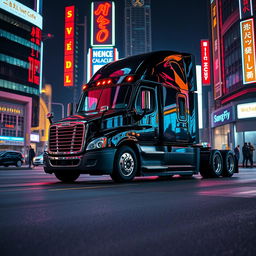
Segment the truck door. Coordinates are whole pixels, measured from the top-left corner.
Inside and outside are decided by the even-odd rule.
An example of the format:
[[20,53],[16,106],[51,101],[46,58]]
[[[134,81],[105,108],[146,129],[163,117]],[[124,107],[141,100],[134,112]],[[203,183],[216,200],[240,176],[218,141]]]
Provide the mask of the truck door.
[[138,119],[137,123],[141,128],[140,132],[139,130],[140,135],[138,139],[142,145],[147,145],[147,144],[151,145],[158,140],[159,127],[158,122],[158,110],[156,94],[156,87],[143,86],[139,88],[135,101],[135,109],[138,115]]
[[189,141],[188,124],[188,110],[189,112],[187,98],[185,94],[179,93],[176,95],[177,103],[177,111],[176,130],[176,137],[177,141]]

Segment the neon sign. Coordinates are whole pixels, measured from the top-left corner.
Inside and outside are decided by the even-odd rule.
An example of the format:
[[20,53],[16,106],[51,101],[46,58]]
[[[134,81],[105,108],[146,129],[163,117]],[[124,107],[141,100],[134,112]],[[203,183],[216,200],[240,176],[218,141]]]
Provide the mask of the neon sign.
[[[29,65],[28,74],[28,82],[35,83],[33,84],[39,85],[40,83],[40,52],[38,51],[33,48],[31,48],[31,52],[29,57],[28,58]],[[41,46],[41,29],[40,29],[37,27],[32,27],[31,33],[31,37],[30,41],[38,46]]]
[[65,23],[64,44],[64,86],[73,86],[74,84],[74,78],[73,80],[74,72],[74,45],[75,39],[74,41],[75,33],[75,7],[73,6],[67,6],[69,7],[65,7]]
[[202,84],[205,85],[210,85],[210,55],[209,40],[201,40],[201,54],[202,72]]
[[255,65],[256,65],[255,51],[255,47],[254,26],[254,22],[253,18],[240,22],[241,36],[242,59],[243,63],[243,82],[244,84],[248,84],[256,82],[256,69]]
[[220,42],[219,21],[218,1],[214,0],[213,0],[211,4],[211,15],[212,35],[212,46],[213,66],[213,73],[214,93],[214,98],[215,100],[221,97],[222,95],[222,90],[221,71]]
[[245,19],[250,17],[253,16],[253,13],[252,0],[239,0],[239,7],[240,15],[240,19]]
[[91,44],[93,46],[112,46],[115,44],[114,31],[114,3],[110,1],[103,1],[101,2],[93,2],[92,5],[92,10],[91,17],[92,15]]

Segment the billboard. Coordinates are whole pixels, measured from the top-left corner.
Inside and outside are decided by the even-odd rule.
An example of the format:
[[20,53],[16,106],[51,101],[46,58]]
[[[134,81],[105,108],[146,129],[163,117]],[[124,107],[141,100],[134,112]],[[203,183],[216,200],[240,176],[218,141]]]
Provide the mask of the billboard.
[[115,18],[114,11],[115,7],[114,2],[108,1],[101,1],[99,2],[92,2],[91,13],[91,46],[114,46],[115,44]]
[[214,99],[218,99],[222,96],[222,92],[221,71],[220,50],[219,25],[219,18],[218,1],[214,0],[211,5],[211,16],[212,36],[212,44],[213,64],[213,73],[214,93]]
[[211,81],[210,76],[210,49],[209,40],[201,40],[201,61],[202,67],[201,65],[202,71],[202,84],[205,85],[210,85]]
[[243,65],[242,63],[243,69],[243,83],[246,84],[255,83],[256,81],[256,69],[255,48],[255,43],[254,26],[254,22],[253,18],[252,18],[240,22],[241,38],[242,59]]
[[1,8],[10,13],[23,19],[40,28],[41,30],[42,28],[42,16],[38,13],[28,7],[17,1],[13,0],[0,0],[0,8]]
[[72,6],[65,7],[65,22],[64,43],[64,86],[74,86],[74,67],[75,39],[75,9],[74,5]]
[[116,48],[110,47],[112,48],[91,48],[89,49],[88,58],[88,64],[89,62],[87,74],[88,80],[103,66],[118,59],[118,52]]
[[253,14],[252,0],[239,0],[239,7],[240,19],[246,19],[254,15]]
[[238,104],[237,107],[237,118],[239,119],[252,118],[256,118],[256,102],[252,102],[250,103]]

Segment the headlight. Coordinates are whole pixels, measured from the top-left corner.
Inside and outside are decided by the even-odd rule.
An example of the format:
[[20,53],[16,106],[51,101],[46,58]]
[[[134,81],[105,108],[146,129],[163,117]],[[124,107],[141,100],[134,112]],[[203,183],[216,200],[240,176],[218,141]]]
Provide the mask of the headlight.
[[86,149],[87,150],[92,150],[96,149],[105,148],[107,145],[107,138],[105,137],[101,137],[96,139],[95,139],[89,143]]

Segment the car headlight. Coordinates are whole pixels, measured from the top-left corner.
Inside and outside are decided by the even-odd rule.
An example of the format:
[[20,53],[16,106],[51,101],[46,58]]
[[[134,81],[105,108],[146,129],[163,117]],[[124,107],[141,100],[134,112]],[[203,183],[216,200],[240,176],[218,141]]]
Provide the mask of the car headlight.
[[101,137],[96,139],[95,139],[89,143],[86,149],[87,150],[92,150],[96,149],[105,148],[107,145],[107,138],[105,137]]

